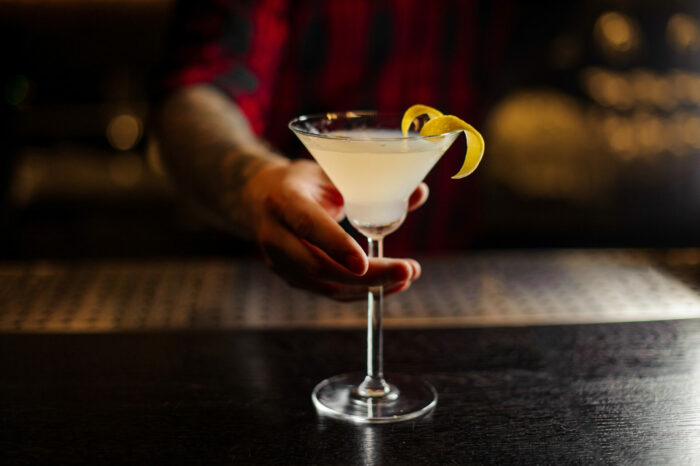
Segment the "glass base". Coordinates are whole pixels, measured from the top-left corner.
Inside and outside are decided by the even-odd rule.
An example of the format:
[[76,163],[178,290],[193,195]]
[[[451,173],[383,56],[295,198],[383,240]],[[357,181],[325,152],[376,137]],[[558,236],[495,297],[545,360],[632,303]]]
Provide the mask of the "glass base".
[[340,374],[320,382],[314,389],[312,395],[313,403],[320,414],[360,424],[373,423],[390,423],[404,421],[416,418],[431,412],[437,403],[437,394],[435,390],[430,384],[419,378],[403,375],[393,375],[389,378],[391,391],[386,396],[374,398],[360,396],[357,391],[358,385],[363,381],[364,374]]

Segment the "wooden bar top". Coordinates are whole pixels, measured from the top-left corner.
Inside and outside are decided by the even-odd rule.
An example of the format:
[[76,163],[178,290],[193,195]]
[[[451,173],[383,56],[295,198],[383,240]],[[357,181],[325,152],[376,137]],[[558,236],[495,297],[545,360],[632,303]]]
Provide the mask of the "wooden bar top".
[[698,464],[700,460],[700,320],[515,327],[389,330],[385,335],[385,366],[390,380],[392,372],[420,374],[434,384],[440,396],[437,408],[429,417],[392,425],[357,426],[317,416],[309,394],[319,380],[344,371],[362,370],[364,346],[362,330],[279,330],[155,331],[96,334],[0,334],[0,461],[5,464],[159,464],[510,464]]

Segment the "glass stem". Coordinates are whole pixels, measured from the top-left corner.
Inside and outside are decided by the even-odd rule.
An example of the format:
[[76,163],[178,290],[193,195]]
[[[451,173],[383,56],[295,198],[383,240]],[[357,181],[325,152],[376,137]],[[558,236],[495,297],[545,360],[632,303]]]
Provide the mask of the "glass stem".
[[[385,396],[389,394],[390,388],[383,376],[383,352],[382,329],[383,299],[383,287],[379,286],[369,287],[367,303],[367,370],[365,378],[358,388],[359,396],[376,398]],[[368,257],[373,258],[383,258],[383,238],[376,239],[368,238]]]

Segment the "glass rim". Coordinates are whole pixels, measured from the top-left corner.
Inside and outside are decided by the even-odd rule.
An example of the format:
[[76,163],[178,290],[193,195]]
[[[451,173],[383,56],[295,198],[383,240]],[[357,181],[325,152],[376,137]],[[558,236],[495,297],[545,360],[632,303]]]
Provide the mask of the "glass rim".
[[[389,112],[370,110],[352,110],[350,111],[330,112],[301,115],[289,121],[288,128],[295,133],[318,138],[346,141],[396,141],[419,140],[433,140],[462,132],[464,130],[457,130],[437,135],[427,136],[413,135],[397,137],[367,138],[360,138],[348,136],[330,135],[326,133],[316,133],[299,128],[297,125],[302,122],[314,119],[325,119],[330,121],[336,119],[340,116],[348,118],[359,117],[370,117],[375,116],[379,117],[386,116],[388,117],[393,116],[401,117],[403,113],[387,111]],[[400,127],[395,128],[400,131]]]

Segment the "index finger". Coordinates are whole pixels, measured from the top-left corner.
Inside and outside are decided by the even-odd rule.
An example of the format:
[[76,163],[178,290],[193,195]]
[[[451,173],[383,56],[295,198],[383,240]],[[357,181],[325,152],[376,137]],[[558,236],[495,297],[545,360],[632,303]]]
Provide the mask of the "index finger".
[[322,250],[332,259],[355,274],[361,275],[367,272],[368,260],[363,250],[351,236],[317,203],[308,197],[298,195],[287,199],[280,203],[271,197],[266,200],[267,207],[297,236]]

